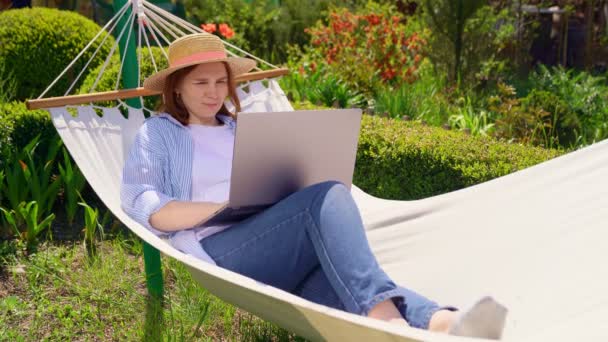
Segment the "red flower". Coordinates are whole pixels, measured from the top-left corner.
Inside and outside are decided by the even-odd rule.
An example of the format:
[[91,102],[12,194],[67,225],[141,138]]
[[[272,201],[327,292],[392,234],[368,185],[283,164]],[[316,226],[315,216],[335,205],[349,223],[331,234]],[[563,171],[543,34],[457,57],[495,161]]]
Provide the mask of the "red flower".
[[380,16],[379,16],[375,14],[371,14],[366,17],[366,18],[368,22],[372,25],[376,25],[380,23]]
[[212,33],[216,32],[217,28],[216,24],[211,23],[209,24],[201,24],[201,27],[205,32]]
[[219,27],[220,34],[226,38],[229,39],[233,37],[235,33],[227,24],[220,24]]

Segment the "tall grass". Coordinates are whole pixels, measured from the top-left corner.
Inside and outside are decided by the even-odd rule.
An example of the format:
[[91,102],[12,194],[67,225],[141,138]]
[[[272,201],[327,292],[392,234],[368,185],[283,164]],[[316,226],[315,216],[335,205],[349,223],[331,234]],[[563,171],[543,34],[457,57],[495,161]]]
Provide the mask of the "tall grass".
[[439,126],[445,123],[450,115],[450,107],[448,101],[443,94],[444,88],[444,82],[439,78],[434,76],[432,72],[421,70],[420,78],[411,84],[405,84],[399,88],[395,89],[387,88],[379,88],[374,99],[374,113],[381,114],[387,113],[391,118],[400,118],[407,116],[412,119],[419,120],[424,120],[432,125]]

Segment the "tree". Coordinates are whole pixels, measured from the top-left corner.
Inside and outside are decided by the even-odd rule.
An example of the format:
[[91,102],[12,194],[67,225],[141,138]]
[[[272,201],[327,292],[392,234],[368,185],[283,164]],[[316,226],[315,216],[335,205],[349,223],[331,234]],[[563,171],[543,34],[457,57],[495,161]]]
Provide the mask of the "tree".
[[426,18],[432,31],[433,38],[439,41],[446,41],[450,44],[452,49],[451,63],[451,70],[448,70],[448,80],[452,83],[458,82],[461,78],[462,64],[464,41],[464,33],[467,22],[475,15],[477,11],[489,2],[486,0],[423,0],[423,6]]

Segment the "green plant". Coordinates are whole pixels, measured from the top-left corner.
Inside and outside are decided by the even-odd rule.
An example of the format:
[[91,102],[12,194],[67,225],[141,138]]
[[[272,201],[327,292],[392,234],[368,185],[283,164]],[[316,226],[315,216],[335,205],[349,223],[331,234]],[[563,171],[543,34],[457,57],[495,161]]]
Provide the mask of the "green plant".
[[[38,7],[0,11],[0,64],[4,64],[7,70],[11,70],[17,83],[17,91],[16,98],[21,100],[39,95],[45,89],[94,37],[102,29],[96,23],[74,12]],[[82,56],[72,68],[72,72],[61,78],[47,95],[52,96],[60,96],[65,92],[99,45],[102,39],[98,39]],[[93,68],[100,64],[108,54],[115,39],[109,37],[89,66]],[[0,75],[0,79],[4,79],[6,75]]]
[[[45,157],[41,159],[35,157],[35,151],[40,143],[38,135],[33,140],[22,149],[19,153],[14,155],[14,159],[10,160],[6,163],[4,168],[5,182],[2,187],[5,197],[8,201],[13,209],[18,208],[21,203],[25,201],[33,200],[41,204],[41,210],[38,215],[42,216],[51,213],[58,194],[59,188],[61,184],[61,179],[53,174],[53,169],[56,155],[61,145],[61,139],[56,139],[48,143],[47,153]],[[35,209],[38,211],[38,203]]]
[[62,150],[63,158],[63,164],[59,164],[58,167],[61,177],[63,186],[63,195],[68,225],[71,226],[74,222],[78,205],[78,200],[81,195],[82,190],[86,184],[86,180],[79,168],[73,166],[71,157],[64,146]]
[[[594,76],[586,72],[579,72],[558,67],[551,68],[541,65],[536,72],[531,75],[529,81],[529,87],[538,91],[544,91],[552,94],[559,100],[561,105],[567,107],[562,110],[566,112],[575,114],[580,124],[577,130],[578,135],[577,140],[579,145],[586,145],[604,139],[608,137],[608,82],[606,77]],[[568,113],[568,120],[571,124],[573,120]]]
[[551,141],[551,145],[544,144],[547,146],[551,146],[574,147],[579,141],[582,130],[581,123],[576,113],[560,98],[556,95],[548,91],[533,89],[525,98],[521,99],[522,104],[527,108],[533,109],[536,108],[541,109],[549,113],[549,126],[550,130],[543,132]]
[[90,207],[89,205],[83,202],[77,203],[84,208],[84,220],[85,224],[84,231],[84,238],[83,242],[89,258],[96,256],[96,252],[95,237],[99,234],[102,239],[104,235],[103,225],[98,221],[99,215],[99,209]]
[[445,123],[448,118],[450,111],[449,101],[442,91],[444,87],[443,80],[435,76],[433,70],[427,67],[429,63],[423,63],[420,70],[420,78],[411,84],[406,83],[397,88],[393,89],[389,87],[378,87],[374,100],[374,112],[382,115],[386,113],[392,118],[402,118],[406,116],[411,119],[423,120],[432,125],[439,126]]
[[41,220],[39,219],[38,204],[35,200],[30,202],[22,202],[18,205],[16,210],[14,209],[9,211],[3,208],[0,208],[6,220],[11,226],[18,237],[26,243],[26,249],[31,252],[37,244],[39,235],[46,229],[50,227],[56,215],[52,214]]
[[230,42],[243,49],[267,61],[276,64],[285,62],[288,56],[288,45],[294,45],[303,46],[309,42],[309,37],[303,30],[313,25],[322,15],[332,3],[344,3],[340,1],[320,0],[301,1],[297,0],[254,0],[250,1],[234,0],[219,1],[211,0],[185,0],[184,4],[187,9],[187,18],[196,25],[216,23],[217,24],[225,23],[234,29],[234,37],[230,37]]
[[488,4],[488,0],[423,0],[421,8],[426,22],[430,30],[425,38],[429,41],[424,50],[439,72],[446,75],[450,85],[465,86],[472,88],[478,82],[484,83],[490,79],[501,78],[507,67],[507,61],[501,54],[512,40],[515,33],[514,18],[508,9],[496,10]]
[[307,66],[305,70],[303,66],[301,71],[292,73],[282,78],[279,82],[290,98],[296,101],[309,101],[313,104],[328,107],[337,107],[341,108],[362,107],[366,105],[367,100],[363,95],[354,90],[336,76],[327,72],[323,69]]
[[0,146],[0,151],[4,149],[4,158],[9,159],[9,153],[16,153],[20,151],[39,134],[41,143],[36,152],[39,156],[44,156],[47,151],[47,142],[58,137],[57,132],[51,121],[49,113],[45,110],[28,110],[23,102],[14,101],[9,103],[0,104],[0,143],[6,142],[6,146]]
[[548,130],[552,129],[549,113],[540,108],[531,108],[524,106],[516,96],[515,89],[511,86],[504,84],[499,84],[498,90],[498,94],[491,97],[489,101],[490,110],[496,113],[495,136],[501,139],[512,142],[537,145],[547,143],[544,132]]
[[448,122],[451,127],[459,130],[468,132],[473,135],[478,135],[489,136],[492,132],[494,125],[488,111],[484,110],[476,110],[473,105],[470,98],[468,96],[466,99],[462,99],[463,104],[456,109],[456,113],[449,117]]

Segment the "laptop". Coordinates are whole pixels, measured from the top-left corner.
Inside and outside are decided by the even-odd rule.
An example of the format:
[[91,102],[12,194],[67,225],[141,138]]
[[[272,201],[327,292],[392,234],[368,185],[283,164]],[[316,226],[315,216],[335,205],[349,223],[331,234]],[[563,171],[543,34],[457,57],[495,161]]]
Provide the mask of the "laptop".
[[295,192],[306,187],[323,181],[334,180],[341,182],[350,189],[352,182],[362,114],[361,109],[338,109],[334,110],[309,110],[278,112],[240,113],[238,117],[233,154],[229,199],[222,207],[199,223],[198,227],[210,226],[237,222],[262,211]]

